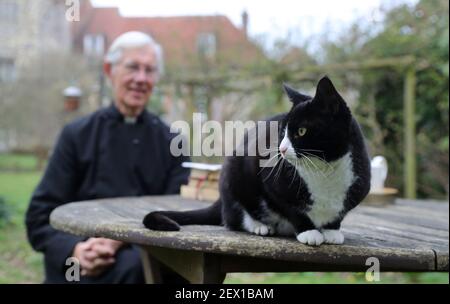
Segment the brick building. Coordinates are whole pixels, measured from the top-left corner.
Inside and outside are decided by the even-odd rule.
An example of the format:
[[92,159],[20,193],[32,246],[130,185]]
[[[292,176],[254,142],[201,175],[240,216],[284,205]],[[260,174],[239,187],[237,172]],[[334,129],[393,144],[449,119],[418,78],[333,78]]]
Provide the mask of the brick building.
[[82,4],[81,13],[81,21],[73,24],[72,33],[74,49],[87,55],[96,56],[102,55],[116,37],[125,32],[133,30],[142,31],[148,33],[163,47],[166,66],[180,68],[195,68],[207,64],[214,66],[219,65],[225,65],[232,68],[255,63],[262,59],[264,55],[260,49],[248,39],[247,32],[248,15],[243,13],[242,27],[237,27],[224,15],[202,16],[156,17],[122,17],[117,7],[93,7],[89,0],[85,0]]

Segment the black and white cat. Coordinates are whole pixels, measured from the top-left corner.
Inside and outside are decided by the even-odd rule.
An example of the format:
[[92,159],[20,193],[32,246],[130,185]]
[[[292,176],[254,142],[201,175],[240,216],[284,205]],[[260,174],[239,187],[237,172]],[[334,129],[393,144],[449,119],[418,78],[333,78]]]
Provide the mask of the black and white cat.
[[[314,98],[304,95],[285,85],[285,90],[293,105],[290,111],[270,118],[266,122],[277,121],[279,126],[278,149],[279,160],[274,167],[261,168],[259,160],[264,156],[232,156],[225,160],[220,178],[220,199],[208,208],[184,212],[168,211],[160,211],[149,213],[143,220],[145,227],[155,230],[180,230],[179,225],[199,224],[204,225],[223,225],[232,230],[245,231],[259,235],[285,235],[296,236],[297,240],[307,245],[334,244],[343,244],[344,235],[339,231],[341,222],[346,214],[363,200],[370,188],[370,163],[360,128],[343,99],[327,76],[319,81]],[[255,138],[245,137],[243,144],[247,146],[257,143],[259,134]]]

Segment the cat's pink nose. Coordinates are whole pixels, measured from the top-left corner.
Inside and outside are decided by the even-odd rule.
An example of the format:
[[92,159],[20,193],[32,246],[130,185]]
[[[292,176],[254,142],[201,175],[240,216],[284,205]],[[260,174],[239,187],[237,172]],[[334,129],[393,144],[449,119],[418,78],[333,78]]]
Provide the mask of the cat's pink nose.
[[287,150],[287,147],[285,146],[280,146],[279,149],[281,154],[284,156]]

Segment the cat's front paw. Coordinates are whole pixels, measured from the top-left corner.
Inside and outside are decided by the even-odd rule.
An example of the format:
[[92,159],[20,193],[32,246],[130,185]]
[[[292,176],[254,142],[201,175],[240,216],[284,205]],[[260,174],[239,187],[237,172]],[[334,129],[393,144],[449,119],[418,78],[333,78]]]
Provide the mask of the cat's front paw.
[[337,230],[323,230],[322,232],[324,239],[325,243],[330,244],[343,244],[344,242],[344,236],[341,231]]
[[324,237],[320,231],[316,230],[308,230],[297,235],[297,240],[300,242],[304,244],[315,246],[321,245],[324,241]]
[[252,231],[254,234],[264,236],[269,235],[273,235],[275,232],[273,228],[264,224],[255,221],[253,227],[253,231]]
[[264,224],[259,221],[254,219],[249,215],[246,213],[244,213],[243,228],[247,231],[254,234],[263,236],[270,235],[274,235],[276,230],[272,227],[268,225]]

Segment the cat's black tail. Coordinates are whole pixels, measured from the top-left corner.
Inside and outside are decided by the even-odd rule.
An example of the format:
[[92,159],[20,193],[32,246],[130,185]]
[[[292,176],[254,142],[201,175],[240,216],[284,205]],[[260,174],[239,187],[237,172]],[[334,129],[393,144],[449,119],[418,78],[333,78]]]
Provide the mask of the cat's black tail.
[[222,221],[221,208],[221,202],[220,199],[212,205],[206,208],[188,211],[158,211],[152,212],[146,215],[143,220],[143,223],[145,227],[152,230],[169,231],[176,231],[180,230],[180,225],[221,225]]

